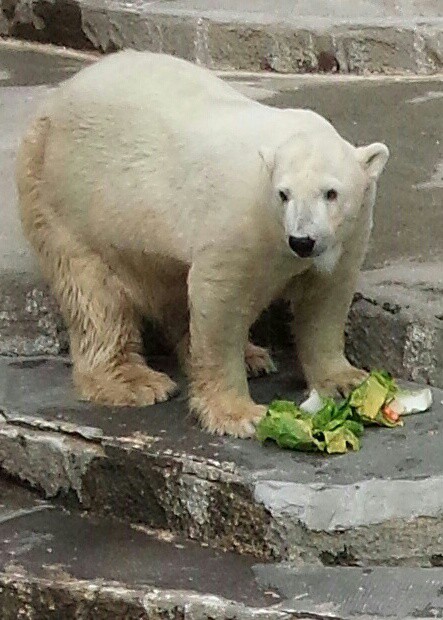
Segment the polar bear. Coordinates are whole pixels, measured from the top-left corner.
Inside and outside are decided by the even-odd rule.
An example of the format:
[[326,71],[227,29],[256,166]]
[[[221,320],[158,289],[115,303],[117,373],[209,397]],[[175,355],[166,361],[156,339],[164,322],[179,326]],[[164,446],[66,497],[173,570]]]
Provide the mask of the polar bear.
[[294,312],[294,341],[307,382],[324,394],[346,391],[364,378],[364,372],[351,366],[344,355],[344,326],[369,237],[377,181],[387,161],[389,149],[379,142],[358,149],[343,139],[328,121],[312,111],[301,109],[275,109],[246,98],[208,70],[167,55],[126,51],[113,54],[79,72],[51,95],[30,128],[19,150],[17,176],[22,225],[62,310],[70,335],[74,382],[82,398],[110,405],[150,405],[174,395],[177,385],[166,375],[148,367],[142,355],[141,320],[146,315],[161,325],[185,365],[190,379],[190,406],[208,432],[248,437],[266,409],[252,401],[248,390],[246,366],[254,373],[274,369],[269,354],[248,342],[249,327],[274,298],[289,298]]

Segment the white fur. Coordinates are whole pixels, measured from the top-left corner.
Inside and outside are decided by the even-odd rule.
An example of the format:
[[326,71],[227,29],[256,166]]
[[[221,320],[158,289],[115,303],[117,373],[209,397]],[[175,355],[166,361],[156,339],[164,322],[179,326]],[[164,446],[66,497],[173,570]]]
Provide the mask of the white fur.
[[313,259],[313,264],[315,269],[320,273],[328,274],[332,274],[339,261],[343,251],[343,243],[338,243],[321,254]]

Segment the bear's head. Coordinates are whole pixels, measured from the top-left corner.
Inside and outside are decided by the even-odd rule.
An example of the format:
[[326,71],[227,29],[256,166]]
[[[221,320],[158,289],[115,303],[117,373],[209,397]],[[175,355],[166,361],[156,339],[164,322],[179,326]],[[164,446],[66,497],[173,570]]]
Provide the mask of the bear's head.
[[389,149],[383,144],[377,143],[357,148],[343,139],[330,124],[323,120],[315,132],[305,130],[295,133],[274,149],[264,148],[259,153],[265,163],[271,183],[272,204],[280,220],[285,242],[294,255],[302,259],[313,259],[314,264],[320,271],[333,271],[342,252],[344,243],[351,237],[356,226],[362,225],[361,217],[372,218],[372,211],[375,199],[377,181],[389,157]]

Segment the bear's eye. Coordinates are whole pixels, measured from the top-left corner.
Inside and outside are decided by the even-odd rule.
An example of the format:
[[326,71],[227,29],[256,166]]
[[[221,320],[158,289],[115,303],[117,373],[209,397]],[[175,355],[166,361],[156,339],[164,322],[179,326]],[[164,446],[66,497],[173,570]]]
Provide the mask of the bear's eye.
[[325,196],[328,201],[334,201],[337,199],[338,195],[337,191],[334,189],[330,189],[326,191]]
[[289,199],[288,192],[287,192],[283,190],[279,190],[279,196],[281,200],[283,203],[287,203]]

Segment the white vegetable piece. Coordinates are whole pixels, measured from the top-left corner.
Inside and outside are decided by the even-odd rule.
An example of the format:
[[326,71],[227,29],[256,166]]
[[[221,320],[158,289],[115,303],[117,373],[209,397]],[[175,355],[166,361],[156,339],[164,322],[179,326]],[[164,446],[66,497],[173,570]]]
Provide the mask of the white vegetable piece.
[[433,400],[431,391],[428,387],[417,391],[402,390],[398,392],[394,400],[388,406],[400,415],[405,415],[427,411],[432,405]]
[[[399,390],[395,399],[389,403],[389,407],[394,411],[400,415],[405,415],[427,411],[431,407],[433,402],[432,393],[429,387],[414,391],[408,390]],[[299,407],[301,410],[311,414],[315,414],[323,408],[324,404],[323,400],[315,389],[313,389],[306,400]]]
[[314,388],[310,393],[307,399],[301,404],[299,408],[304,411],[311,414],[315,414],[323,408],[324,404],[323,400]]

